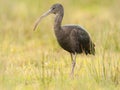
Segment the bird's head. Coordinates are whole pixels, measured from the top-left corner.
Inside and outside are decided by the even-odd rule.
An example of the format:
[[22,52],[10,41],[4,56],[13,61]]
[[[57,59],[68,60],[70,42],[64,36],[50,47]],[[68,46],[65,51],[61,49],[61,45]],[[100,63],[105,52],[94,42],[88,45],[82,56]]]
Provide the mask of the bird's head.
[[62,5],[57,3],[58,4],[53,4],[51,8],[41,16],[39,18],[35,23],[33,31],[34,30],[35,30],[37,26],[41,20],[43,18],[49,15],[50,14],[58,14],[62,12],[63,10],[63,6]]
[[49,9],[52,11],[50,13],[56,14],[61,12],[63,10],[63,6],[60,4],[56,4],[52,5],[53,6]]

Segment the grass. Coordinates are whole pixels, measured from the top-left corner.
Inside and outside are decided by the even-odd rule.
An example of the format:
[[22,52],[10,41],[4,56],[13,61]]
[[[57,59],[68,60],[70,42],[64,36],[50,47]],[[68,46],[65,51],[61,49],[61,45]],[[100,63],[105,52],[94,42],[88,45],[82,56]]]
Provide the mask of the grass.
[[14,0],[10,1],[6,0],[0,0],[1,5],[0,6],[0,17],[1,21],[0,26],[0,90],[74,90],[119,90],[120,88],[120,41],[119,37],[120,33],[120,25],[119,27],[120,22],[119,1],[117,0],[113,0],[110,2],[107,0],[103,3],[98,0],[92,0],[90,3],[89,0],[81,1],[83,0],[75,0],[75,3],[73,0],[65,1],[58,1],[63,4],[65,9],[65,15],[63,20],[63,24],[70,23],[79,24],[86,28],[95,43],[96,51],[96,56],[86,56],[83,54],[77,56],[77,64],[75,68],[75,78],[72,80],[69,76],[71,65],[70,55],[65,51],[61,49],[57,42],[55,38],[53,27],[53,20],[52,15],[43,20],[40,24],[37,30],[33,33],[33,26],[36,19],[40,15],[48,9],[52,4],[57,2],[54,0],[47,1],[37,0],[33,1],[25,0],[17,1],[19,0]]

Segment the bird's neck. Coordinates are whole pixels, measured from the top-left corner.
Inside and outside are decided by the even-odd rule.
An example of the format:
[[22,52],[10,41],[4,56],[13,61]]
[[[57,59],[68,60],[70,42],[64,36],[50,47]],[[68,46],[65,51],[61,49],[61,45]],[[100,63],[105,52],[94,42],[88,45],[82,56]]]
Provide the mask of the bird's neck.
[[54,25],[54,30],[60,30],[61,29],[61,25],[64,13],[63,12],[59,12],[56,16],[55,18]]

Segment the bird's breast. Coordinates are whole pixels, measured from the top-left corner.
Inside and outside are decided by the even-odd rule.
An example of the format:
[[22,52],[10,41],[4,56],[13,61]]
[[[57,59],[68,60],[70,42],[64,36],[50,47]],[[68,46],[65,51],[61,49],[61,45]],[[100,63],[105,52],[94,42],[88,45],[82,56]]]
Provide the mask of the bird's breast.
[[68,51],[69,52],[73,51],[71,49],[71,48],[69,35],[67,35],[64,33],[59,33],[59,36],[57,33],[56,36],[57,40],[59,44],[63,49]]

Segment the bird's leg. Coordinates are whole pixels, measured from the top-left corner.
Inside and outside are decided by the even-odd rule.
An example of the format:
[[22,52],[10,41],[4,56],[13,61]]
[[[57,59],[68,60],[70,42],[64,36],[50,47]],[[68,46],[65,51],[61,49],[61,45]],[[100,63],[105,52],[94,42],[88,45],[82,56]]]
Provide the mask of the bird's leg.
[[76,62],[76,53],[74,54],[70,53],[71,55],[72,64],[71,77],[73,77],[74,73],[74,69]]

